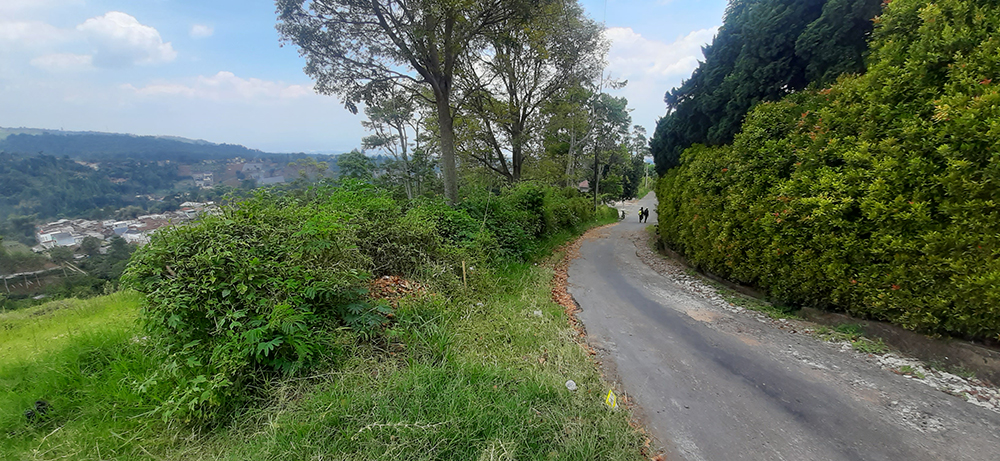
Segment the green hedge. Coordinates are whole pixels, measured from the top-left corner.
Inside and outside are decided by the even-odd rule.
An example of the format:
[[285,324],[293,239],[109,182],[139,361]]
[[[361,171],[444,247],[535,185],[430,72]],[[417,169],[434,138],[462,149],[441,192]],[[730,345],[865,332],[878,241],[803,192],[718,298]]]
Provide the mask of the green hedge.
[[687,255],[695,264],[732,279],[762,287],[780,301],[845,310],[864,317],[892,321],[914,330],[978,338],[997,338],[1000,333],[1000,145],[1000,13],[997,1],[944,0],[934,3],[923,0],[893,0],[877,21],[866,75],[844,76],[830,88],[792,95],[779,102],[760,105],[749,114],[733,145],[717,147],[694,146],[683,154],[682,166],[669,171],[658,183],[659,228],[665,243]]
[[604,206],[598,217],[589,201],[574,191],[561,191],[528,182],[505,190],[474,195],[456,209],[439,200],[423,198],[407,203],[397,203],[387,192],[359,182],[348,182],[342,186],[278,194],[266,191],[222,209],[221,214],[203,217],[197,224],[162,229],[132,257],[123,279],[127,286],[146,295],[141,320],[164,356],[163,370],[144,387],[166,386],[168,396],[159,409],[163,416],[208,420],[237,405],[246,386],[275,373],[291,374],[309,368],[328,352],[342,326],[366,336],[377,335],[392,316],[390,306],[368,301],[365,286],[372,276],[403,275],[425,280],[446,291],[459,286],[463,261],[473,265],[527,257],[545,237],[615,213]]

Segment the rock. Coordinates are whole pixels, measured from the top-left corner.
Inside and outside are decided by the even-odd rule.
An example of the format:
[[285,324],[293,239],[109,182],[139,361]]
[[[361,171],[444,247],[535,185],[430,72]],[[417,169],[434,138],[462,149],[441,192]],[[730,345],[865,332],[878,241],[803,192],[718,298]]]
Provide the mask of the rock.
[[565,384],[568,390],[573,391],[577,390],[577,384],[572,380],[568,380]]

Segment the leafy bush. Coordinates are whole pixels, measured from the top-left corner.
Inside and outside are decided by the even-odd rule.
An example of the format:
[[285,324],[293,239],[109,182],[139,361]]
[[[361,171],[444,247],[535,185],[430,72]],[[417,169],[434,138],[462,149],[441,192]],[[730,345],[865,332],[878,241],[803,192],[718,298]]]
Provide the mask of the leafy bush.
[[137,251],[124,276],[125,284],[147,295],[141,315],[147,327],[161,343],[167,358],[164,379],[176,380],[176,391],[163,407],[165,418],[179,410],[198,418],[211,417],[221,407],[230,402],[257,370],[292,373],[310,364],[320,352],[322,332],[339,323],[361,329],[374,327],[384,319],[385,307],[370,306],[362,300],[366,257],[358,251],[352,230],[344,225],[346,213],[287,201],[261,193],[235,207],[224,208],[222,215],[205,217],[198,225],[173,227],[159,231],[151,243]]
[[841,308],[862,316],[892,321],[915,330],[980,338],[1000,336],[1000,319],[994,308],[1000,301],[1000,213],[995,205],[1000,201],[1000,88],[992,80],[1000,75],[1000,11],[996,2],[895,0],[877,22],[867,74],[843,77],[828,89],[797,94],[753,109],[733,145],[710,148],[696,146],[684,152],[682,166],[665,174],[658,184],[660,231],[666,243],[687,255],[693,262],[719,274],[767,289],[777,299],[808,305]]
[[147,295],[141,319],[167,359],[159,375],[144,386],[153,387],[167,382],[175,389],[160,409],[165,419],[175,415],[208,420],[236,404],[247,386],[273,373],[294,374],[317,362],[325,346],[334,342],[341,326],[361,333],[362,337],[378,334],[392,312],[390,307],[369,302],[365,286],[370,277],[388,274],[452,280],[457,285],[462,260],[472,264],[496,258],[523,258],[534,248],[540,238],[594,219],[594,210],[583,198],[534,184],[523,184],[495,194],[486,192],[469,199],[461,208],[451,208],[439,200],[421,198],[401,207],[387,192],[361,182],[347,181],[340,187],[322,186],[303,193],[260,192],[192,225],[162,229],[146,246],[136,252],[123,277],[125,285]]

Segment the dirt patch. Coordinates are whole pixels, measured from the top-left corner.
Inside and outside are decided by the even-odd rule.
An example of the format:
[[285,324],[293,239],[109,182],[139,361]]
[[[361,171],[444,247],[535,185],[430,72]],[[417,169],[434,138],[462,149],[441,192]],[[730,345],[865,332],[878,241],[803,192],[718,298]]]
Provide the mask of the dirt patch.
[[716,311],[707,309],[690,309],[684,312],[693,319],[701,322],[710,323],[715,321],[722,317],[720,313]]

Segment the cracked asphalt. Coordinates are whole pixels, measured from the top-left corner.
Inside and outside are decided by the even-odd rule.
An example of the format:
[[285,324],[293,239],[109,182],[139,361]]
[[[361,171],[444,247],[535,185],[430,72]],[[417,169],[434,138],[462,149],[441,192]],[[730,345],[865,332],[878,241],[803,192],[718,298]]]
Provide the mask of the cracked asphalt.
[[624,390],[650,435],[671,460],[706,461],[753,460],[1000,460],[1000,414],[882,368],[872,357],[805,335],[792,333],[788,325],[730,305],[709,286],[688,275],[679,266],[655,255],[648,247],[645,228],[657,221],[653,210],[648,225],[636,222],[638,206],[656,208],[654,195],[626,205],[627,220],[584,238],[579,255],[569,266],[569,291],[583,311],[578,313],[607,376]]

